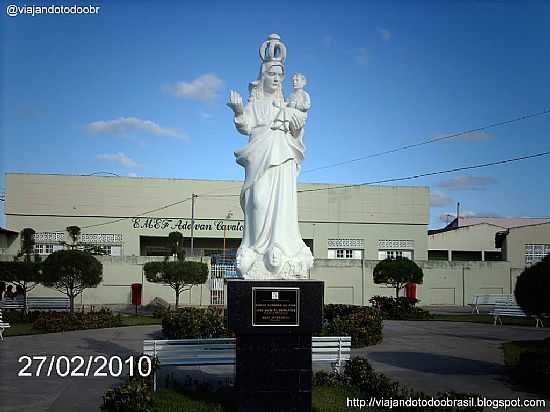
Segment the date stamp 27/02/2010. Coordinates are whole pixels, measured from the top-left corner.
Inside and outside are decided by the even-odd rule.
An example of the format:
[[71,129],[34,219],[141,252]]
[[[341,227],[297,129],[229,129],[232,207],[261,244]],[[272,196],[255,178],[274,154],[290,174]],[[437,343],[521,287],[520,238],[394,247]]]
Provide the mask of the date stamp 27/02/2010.
[[19,357],[18,363],[22,365],[18,373],[19,377],[48,377],[52,376],[63,377],[120,377],[126,370],[129,376],[138,376],[147,377],[153,372],[152,360],[147,356],[129,356],[124,359],[119,356],[115,356],[91,355],[86,357],[78,355],[73,356],[57,355],[39,355],[29,356],[25,355]]

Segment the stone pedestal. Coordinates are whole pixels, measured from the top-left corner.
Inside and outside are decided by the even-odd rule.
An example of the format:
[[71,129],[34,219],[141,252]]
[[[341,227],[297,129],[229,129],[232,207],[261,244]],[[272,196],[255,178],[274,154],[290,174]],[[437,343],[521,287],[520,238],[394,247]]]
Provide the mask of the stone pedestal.
[[239,412],[286,412],[295,411],[304,412],[311,411],[312,396],[312,372],[311,339],[313,333],[320,331],[322,324],[323,299],[324,285],[321,281],[301,281],[269,280],[263,281],[229,280],[227,290],[229,328],[236,333],[236,388],[238,392]]

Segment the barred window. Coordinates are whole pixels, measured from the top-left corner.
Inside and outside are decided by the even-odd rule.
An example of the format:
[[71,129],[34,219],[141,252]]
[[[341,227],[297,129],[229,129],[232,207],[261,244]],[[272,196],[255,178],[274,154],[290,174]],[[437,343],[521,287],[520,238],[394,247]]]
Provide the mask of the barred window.
[[527,266],[529,266],[539,262],[546,256],[550,254],[550,244],[525,244],[525,261]]
[[61,248],[63,248],[61,246],[56,244],[52,244],[38,243],[39,244],[35,244],[34,251],[36,254],[41,255],[48,255]]
[[338,259],[353,259],[353,250],[351,249],[336,249],[335,251],[337,260]]
[[379,250],[378,256],[379,260],[391,259],[404,258],[413,259],[413,251],[411,250]]

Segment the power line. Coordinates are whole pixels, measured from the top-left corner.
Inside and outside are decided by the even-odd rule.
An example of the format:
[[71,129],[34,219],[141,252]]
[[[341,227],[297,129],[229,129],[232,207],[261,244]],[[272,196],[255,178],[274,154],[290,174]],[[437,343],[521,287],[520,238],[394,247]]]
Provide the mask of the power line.
[[452,139],[469,134],[521,121],[536,117],[550,113],[550,109],[542,110],[544,111],[523,115],[516,118],[491,124],[484,126],[452,134],[429,139],[416,143],[410,144],[379,152],[340,162],[335,163],[303,171],[302,174],[309,173],[330,168],[336,167],[360,161],[393,153],[433,143]]
[[[350,188],[354,188],[368,185],[386,183],[410,180],[426,177],[476,169],[505,164],[550,155],[550,151],[547,151],[534,154],[496,161],[461,167],[424,173],[396,178],[392,178],[361,183],[357,184],[352,184],[329,186],[322,188],[303,189],[296,192],[298,193],[307,193],[327,190],[332,190]],[[189,201],[193,197],[189,197],[182,200],[168,204],[162,206],[130,217],[125,217],[106,222],[80,227],[83,229],[102,226],[115,223],[162,210]],[[236,197],[241,195],[239,194],[218,195],[212,194],[208,194],[214,192],[208,192],[201,195],[194,195],[197,197],[211,197],[215,198],[226,197]]]
[[402,177],[386,179],[356,184],[341,185],[337,186],[332,186],[321,188],[299,190],[298,193],[314,192],[316,191],[349,188],[359,187],[368,185],[402,181],[411,180],[426,177],[457,172],[461,171],[470,170],[505,164],[525,160],[549,155],[550,151],[549,151],[518,157],[492,162],[449,169],[425,173]]
[[[426,177],[463,171],[476,169],[505,164],[545,156],[550,154],[550,151],[547,151],[534,154],[491,162],[455,168],[431,172],[424,173],[402,177],[386,179],[355,184],[338,185],[319,188],[306,189],[298,190],[297,193],[305,193],[325,190],[329,190],[360,187],[368,185],[410,180]],[[241,196],[238,194],[233,194],[231,195],[216,195],[204,196],[207,197],[232,197]]]

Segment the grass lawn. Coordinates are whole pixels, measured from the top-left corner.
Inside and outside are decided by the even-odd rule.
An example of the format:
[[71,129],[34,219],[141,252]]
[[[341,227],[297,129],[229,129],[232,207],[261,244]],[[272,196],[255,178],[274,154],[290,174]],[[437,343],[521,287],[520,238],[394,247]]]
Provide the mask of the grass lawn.
[[[121,319],[122,321],[121,327],[129,326],[133,326],[152,325],[161,324],[161,319],[150,316],[144,315],[122,315]],[[11,323],[9,328],[4,331],[4,336],[8,337],[11,336],[30,335],[48,333],[48,332],[39,331],[32,328],[32,322],[24,322],[22,323],[18,322],[16,323]]]
[[505,342],[502,346],[503,351],[504,355],[504,361],[507,366],[515,366],[518,364],[521,354],[527,352],[532,352],[541,353],[546,352],[550,353],[550,338],[542,340],[518,341]]
[[[211,393],[205,394],[195,394],[183,393],[172,390],[163,390],[154,394],[153,398],[154,404],[153,412],[227,412],[232,410],[224,408],[224,402],[222,398]],[[346,406],[346,399],[355,397],[361,398],[358,392],[354,394],[348,390],[336,387],[326,387],[315,387],[313,393],[313,412],[347,412],[351,409]],[[363,408],[367,412],[375,412],[375,409]]]
[[[443,321],[464,322],[482,323],[489,324],[494,324],[493,316],[486,314],[479,314],[481,315],[473,314],[432,314],[433,318],[431,320]],[[507,317],[501,317],[504,325],[525,326],[529,326],[534,327],[536,323],[535,319],[531,318],[513,317]],[[549,327],[546,324],[545,327]]]

